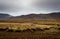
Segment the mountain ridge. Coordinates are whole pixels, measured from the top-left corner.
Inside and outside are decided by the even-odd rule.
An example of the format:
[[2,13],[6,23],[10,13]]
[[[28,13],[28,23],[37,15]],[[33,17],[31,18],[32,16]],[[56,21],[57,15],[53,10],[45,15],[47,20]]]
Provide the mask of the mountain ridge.
[[8,14],[4,14],[0,13],[0,19],[27,19],[25,20],[29,19],[33,19],[37,20],[42,19],[60,19],[60,12],[53,12],[55,13],[45,14],[31,14],[18,16],[13,16]]

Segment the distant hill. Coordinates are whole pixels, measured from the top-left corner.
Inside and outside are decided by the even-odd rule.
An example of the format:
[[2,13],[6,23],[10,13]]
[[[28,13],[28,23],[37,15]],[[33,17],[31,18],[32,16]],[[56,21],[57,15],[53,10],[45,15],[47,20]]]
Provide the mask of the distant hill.
[[0,20],[3,20],[8,19],[12,16],[11,15],[7,14],[4,14],[0,13]]
[[60,19],[60,12],[53,12],[55,13],[45,14],[32,14],[26,15],[16,16],[12,16],[8,14],[0,14],[0,19],[26,19],[24,20],[31,19],[37,20],[44,19]]
[[56,13],[44,14],[34,14],[24,15],[13,17],[16,19],[21,19],[19,18],[24,19],[33,19],[37,20],[42,19],[60,19],[60,12],[54,12]]

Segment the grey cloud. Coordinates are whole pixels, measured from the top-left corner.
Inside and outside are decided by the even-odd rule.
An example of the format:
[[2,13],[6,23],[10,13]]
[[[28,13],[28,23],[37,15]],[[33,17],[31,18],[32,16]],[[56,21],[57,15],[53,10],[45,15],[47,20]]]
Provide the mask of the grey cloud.
[[56,11],[60,11],[60,0],[41,0],[43,1],[39,0],[40,1],[37,0],[37,2],[35,2],[34,6],[41,9],[41,7],[44,11],[44,9],[48,11],[48,10],[53,11],[51,10]]
[[20,10],[21,8],[18,4],[18,2],[14,0],[0,0],[0,11],[3,12],[15,12]]
[[21,14],[28,14],[30,12],[37,12],[35,13],[44,12],[49,12],[60,11],[60,0],[0,0],[0,12],[13,12],[8,14],[12,14],[12,13],[16,14],[16,12],[19,12]]

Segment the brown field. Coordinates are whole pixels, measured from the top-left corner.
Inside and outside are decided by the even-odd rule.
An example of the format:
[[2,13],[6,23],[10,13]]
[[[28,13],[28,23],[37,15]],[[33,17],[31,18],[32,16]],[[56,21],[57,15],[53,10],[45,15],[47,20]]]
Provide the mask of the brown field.
[[21,21],[17,20],[19,21],[15,20],[14,21],[12,20],[8,21],[4,20],[6,21],[1,21],[0,24],[0,39],[60,39],[60,20],[25,20],[27,21],[23,20],[19,20]]

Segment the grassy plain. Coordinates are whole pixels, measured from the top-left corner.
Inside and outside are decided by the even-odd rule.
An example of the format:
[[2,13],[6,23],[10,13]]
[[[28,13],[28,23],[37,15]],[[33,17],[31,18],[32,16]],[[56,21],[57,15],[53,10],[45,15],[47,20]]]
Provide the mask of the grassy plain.
[[3,20],[5,21],[1,20],[0,21],[0,39],[60,39],[60,20],[11,20],[7,21],[9,20]]

